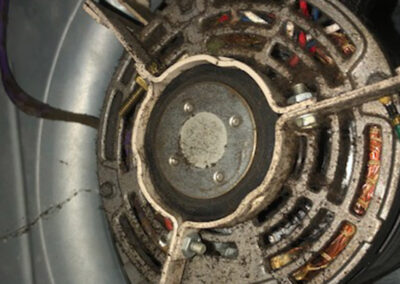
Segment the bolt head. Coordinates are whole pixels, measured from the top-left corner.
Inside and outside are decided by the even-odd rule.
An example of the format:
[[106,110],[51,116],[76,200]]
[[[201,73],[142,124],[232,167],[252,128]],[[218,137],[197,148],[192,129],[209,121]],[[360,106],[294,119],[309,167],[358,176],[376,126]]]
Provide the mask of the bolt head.
[[194,109],[194,106],[190,103],[185,103],[184,108],[184,112],[188,113],[192,113]]
[[186,236],[183,241],[181,250],[183,255],[187,258],[191,258],[197,254],[204,254],[206,249],[206,247],[201,241],[201,240],[200,236],[196,233],[191,233]]
[[213,176],[213,179],[215,183],[219,184],[223,182],[225,178],[224,174],[221,172],[215,172]]
[[298,127],[302,129],[310,129],[316,127],[318,123],[317,122],[317,118],[312,114],[308,114],[301,116],[296,119],[295,122]]
[[194,253],[198,255],[202,255],[206,252],[207,248],[205,244],[201,242],[192,242],[190,245],[190,250],[194,252]]
[[169,162],[170,166],[177,166],[179,164],[179,160],[175,157],[173,156],[169,158]]
[[100,195],[105,198],[111,198],[114,192],[114,188],[112,184],[108,182],[102,184],[100,188]]
[[232,116],[229,121],[230,126],[232,127],[236,127],[240,126],[241,122],[242,122],[240,117],[235,115],[236,116]]

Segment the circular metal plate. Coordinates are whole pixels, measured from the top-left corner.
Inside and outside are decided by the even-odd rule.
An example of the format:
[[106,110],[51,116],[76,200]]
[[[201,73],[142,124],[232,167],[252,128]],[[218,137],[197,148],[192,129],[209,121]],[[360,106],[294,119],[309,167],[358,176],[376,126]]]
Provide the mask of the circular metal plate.
[[[167,104],[163,105],[162,114],[155,130],[154,155],[162,173],[175,189],[192,198],[207,199],[216,198],[230,191],[241,180],[248,170],[255,151],[256,135],[254,118],[248,105],[241,95],[229,86],[217,82],[203,81],[179,89],[171,95],[175,97]],[[231,118],[236,116],[241,120],[240,125],[232,127],[230,123]],[[220,172],[220,179],[214,180],[213,175]],[[192,105],[191,112],[185,111],[185,106]],[[178,163],[171,165],[170,158],[176,159]]]
[[151,114],[146,132],[146,154],[151,175],[157,191],[168,205],[178,211],[186,218],[193,220],[210,220],[229,214],[246,194],[260,184],[268,169],[273,148],[265,145],[273,145],[274,139],[275,115],[270,108],[264,95],[252,78],[244,72],[237,69],[225,68],[204,64],[186,71],[172,81],[159,98]]

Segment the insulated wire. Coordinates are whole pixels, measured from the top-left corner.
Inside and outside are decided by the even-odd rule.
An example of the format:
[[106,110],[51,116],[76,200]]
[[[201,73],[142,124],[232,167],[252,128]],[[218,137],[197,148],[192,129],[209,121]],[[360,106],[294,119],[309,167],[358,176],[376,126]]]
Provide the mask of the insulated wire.
[[7,30],[8,20],[9,0],[0,0],[0,65],[2,81],[6,94],[16,107],[28,115],[40,118],[59,121],[74,122],[89,126],[93,128],[97,129],[99,125],[99,119],[94,116],[83,114],[79,114],[55,108],[32,97],[23,90],[16,81],[11,71],[8,60],[7,49]]

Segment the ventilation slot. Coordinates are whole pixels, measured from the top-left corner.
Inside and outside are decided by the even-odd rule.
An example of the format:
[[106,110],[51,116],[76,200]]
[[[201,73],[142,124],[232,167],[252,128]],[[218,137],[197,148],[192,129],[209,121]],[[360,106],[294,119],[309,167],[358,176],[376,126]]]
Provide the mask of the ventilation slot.
[[254,34],[229,33],[231,34],[227,34],[216,36],[214,36],[209,39],[207,43],[207,47],[208,51],[212,54],[219,54],[221,50],[226,49],[238,49],[256,51],[261,51],[264,47],[267,41],[264,37]]
[[106,129],[105,142],[105,156],[107,160],[111,161],[115,161],[117,154],[116,152],[117,148],[114,141],[117,141],[117,134],[118,124],[119,118],[118,113],[122,103],[122,93],[119,91],[117,91],[110,107],[108,122]]
[[272,270],[277,270],[282,268],[291,263],[301,256],[305,252],[311,249],[313,244],[318,241],[331,225],[334,218],[334,214],[326,209],[320,209],[315,218],[311,222],[311,223],[302,233],[296,241],[295,241],[288,247],[269,259],[269,265]]
[[306,1],[299,0],[296,1],[295,10],[308,20],[312,21],[314,23],[319,26],[322,32],[326,34],[329,39],[332,43],[337,49],[344,58],[349,58],[355,53],[356,49],[354,44],[339,24],[323,13],[316,7],[310,4]]
[[[287,105],[287,98],[291,96],[292,89],[291,87],[292,83],[290,83],[288,79],[283,76],[277,71],[273,68],[267,65],[266,66],[262,65],[253,58],[237,55],[231,55],[229,57],[233,58],[250,66],[267,79],[269,79],[268,83],[272,90],[280,90],[278,91],[271,92],[271,94],[278,105],[283,106]],[[287,97],[284,96],[288,93]]]
[[356,227],[352,224],[348,222],[344,222],[341,226],[339,231],[336,235],[320,253],[309,261],[306,265],[303,266],[297,270],[292,274],[293,279],[298,283],[304,283],[304,281],[309,281],[313,279],[317,274],[325,270],[341,253],[346,247],[356,233]]
[[328,200],[333,203],[339,205],[343,202],[346,196],[351,177],[353,167],[354,163],[355,151],[355,136],[354,124],[351,118],[345,117],[340,119],[340,150],[334,180],[330,186],[328,196]]
[[327,128],[323,128],[319,133],[317,146],[320,148],[317,149],[317,155],[310,175],[309,186],[310,189],[315,192],[319,192],[322,187],[326,185],[326,178],[327,166],[329,165],[331,146],[331,130]]
[[127,240],[135,251],[140,257],[152,270],[156,272],[160,272],[161,270],[161,264],[151,253],[146,247],[145,245],[135,232],[130,225],[129,221],[126,216],[121,216],[119,220],[120,223],[123,231]]
[[251,26],[259,27],[269,29],[275,24],[276,18],[275,14],[258,11],[244,10],[239,11],[233,11],[225,12],[204,20],[202,26],[203,31],[208,31],[213,29],[226,27],[229,26],[236,29],[245,28]]
[[[214,0],[213,2],[213,6],[217,8],[220,8],[228,4],[231,5],[235,3],[243,3],[243,0],[229,0],[231,1],[223,0]],[[282,7],[282,5],[286,2],[283,0],[269,0],[268,3],[277,5],[278,7]],[[252,3],[257,4],[255,3],[265,4],[265,0],[250,0],[248,4]]]
[[160,236],[164,234],[166,234],[166,230],[161,231],[160,229],[161,227],[159,223],[155,227],[154,223],[159,221],[152,219],[153,220],[149,220],[155,216],[148,216],[148,215],[144,208],[138,199],[133,193],[129,199],[130,204],[132,208],[134,215],[138,221],[143,231],[149,238],[154,244],[157,248],[161,249],[161,247],[159,247],[160,243]]
[[143,44],[146,49],[149,50],[155,46],[159,41],[162,38],[167,34],[167,30],[165,28],[161,23],[154,28],[150,34],[146,35],[146,39]]
[[297,202],[293,210],[280,222],[269,231],[265,236],[264,240],[266,245],[272,245],[277,243],[291,235],[298,227],[300,227],[306,217],[312,206],[312,202],[308,199],[304,198],[300,198]]
[[259,213],[257,217],[257,221],[258,225],[260,225],[268,220],[269,216],[270,217],[281,209],[286,203],[291,196],[292,195],[290,190],[288,187],[284,187],[279,194],[277,199],[276,199],[265,209]]
[[[337,86],[343,84],[343,78],[337,65],[332,57],[320,43],[316,39],[312,38],[308,32],[302,29],[291,21],[285,22],[284,28],[282,32],[288,39],[292,41],[299,47],[309,56],[312,58],[322,75],[330,86]],[[298,59],[297,55],[293,55],[292,59],[290,66],[294,67]]]
[[125,70],[120,80],[124,85],[128,85],[132,81],[135,74],[135,66],[133,61],[131,59]]
[[305,160],[306,156],[307,138],[303,136],[300,136],[298,140],[298,148],[297,146],[298,151],[296,156],[294,166],[293,164],[292,175],[291,173],[292,178],[296,180],[299,179],[303,170]]
[[159,56],[161,61],[166,60],[170,57],[175,58],[177,58],[177,55],[181,52],[180,49],[182,46],[184,42],[184,38],[182,34],[178,32],[178,34],[168,41],[165,45],[159,52]]

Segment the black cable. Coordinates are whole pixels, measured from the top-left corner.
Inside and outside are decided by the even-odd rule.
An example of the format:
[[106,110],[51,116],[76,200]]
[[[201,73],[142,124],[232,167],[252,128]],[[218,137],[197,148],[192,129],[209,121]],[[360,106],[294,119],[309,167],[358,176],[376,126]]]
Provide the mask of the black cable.
[[8,62],[7,49],[7,28],[8,20],[9,0],[0,0],[0,66],[3,85],[6,93],[15,106],[26,114],[36,117],[45,119],[80,123],[97,129],[99,124],[99,119],[94,116],[74,113],[55,108],[34,98],[25,92],[17,83],[12,73]]

